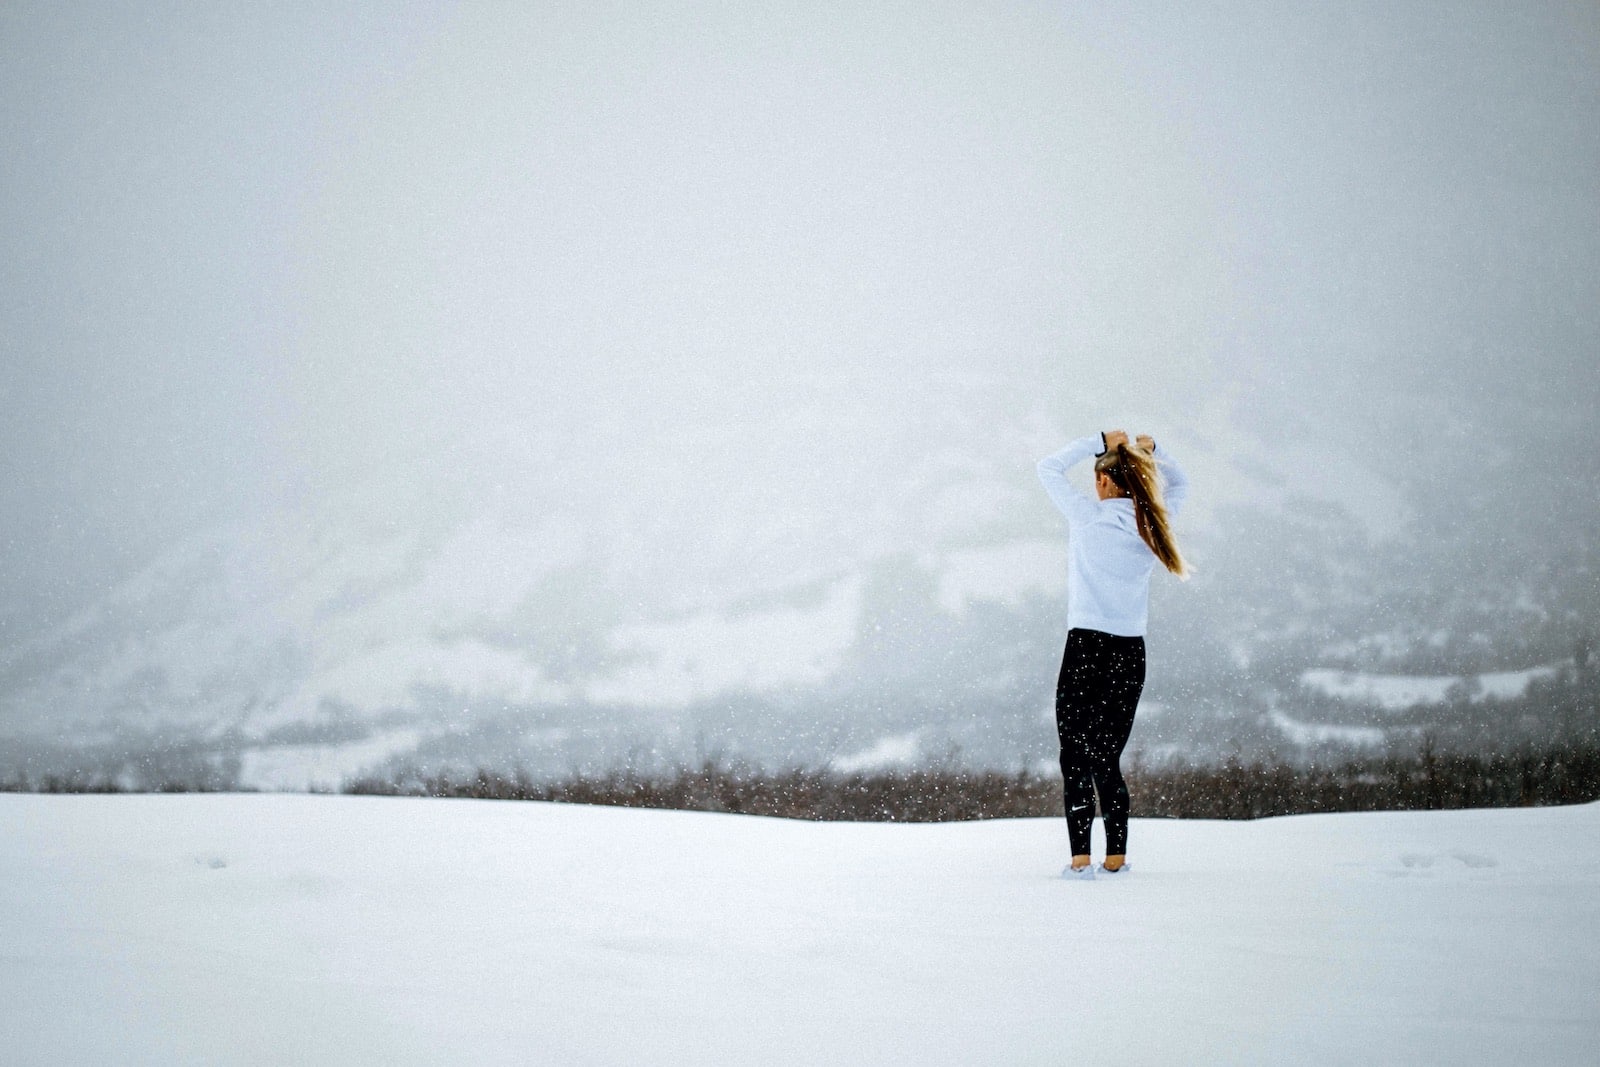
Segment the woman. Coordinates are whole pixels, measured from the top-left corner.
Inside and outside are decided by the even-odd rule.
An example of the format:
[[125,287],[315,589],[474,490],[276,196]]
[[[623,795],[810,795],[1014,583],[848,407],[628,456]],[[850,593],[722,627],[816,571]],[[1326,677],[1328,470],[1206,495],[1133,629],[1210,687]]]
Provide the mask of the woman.
[[[1157,561],[1182,579],[1189,571],[1178,549],[1169,524],[1187,494],[1188,480],[1178,465],[1145,434],[1130,445],[1126,432],[1115,430],[1080,438],[1038,463],[1039,478],[1069,524],[1068,634],[1055,696],[1065,808],[1073,860],[1062,876],[1093,877],[1089,840],[1097,790],[1105,830],[1106,856],[1101,869],[1111,874],[1125,869],[1129,799],[1118,761],[1130,734],[1145,675],[1145,646],[1149,577]],[[1068,468],[1094,454],[1095,498],[1073,488],[1067,478]]]

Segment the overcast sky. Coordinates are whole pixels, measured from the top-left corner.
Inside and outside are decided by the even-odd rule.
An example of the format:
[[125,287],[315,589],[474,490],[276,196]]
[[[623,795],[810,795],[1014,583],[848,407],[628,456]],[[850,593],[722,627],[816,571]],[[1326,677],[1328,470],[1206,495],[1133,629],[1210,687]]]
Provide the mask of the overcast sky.
[[[657,4],[628,3],[191,5],[9,3],[0,8],[0,591],[10,613],[80,602],[184,533],[279,498],[386,468],[419,485],[460,479],[551,487],[541,470],[613,485],[619,462],[716,491],[749,474],[736,457],[779,450],[870,497],[943,432],[930,411],[1053,419],[1028,445],[1053,448],[1053,435],[1122,420],[1311,480],[1378,433],[1416,442],[1429,461],[1537,426],[1569,435],[1590,462],[1600,380],[1600,8],[1593,4]],[[851,400],[797,424],[767,414],[828,394]],[[941,443],[983,455],[1015,437],[974,432]],[[664,454],[710,425],[717,456]]]

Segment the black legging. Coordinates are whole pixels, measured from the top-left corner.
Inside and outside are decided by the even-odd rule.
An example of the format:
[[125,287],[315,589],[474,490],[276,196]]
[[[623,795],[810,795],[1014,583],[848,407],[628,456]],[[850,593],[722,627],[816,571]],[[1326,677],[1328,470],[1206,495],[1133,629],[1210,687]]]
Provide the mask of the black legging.
[[1068,632],[1056,694],[1056,715],[1061,749],[1060,762],[1064,780],[1064,802],[1072,855],[1088,855],[1096,789],[1105,826],[1107,855],[1126,854],[1129,796],[1119,765],[1120,755],[1130,735],[1145,676],[1145,646],[1143,637],[1125,637],[1077,627]]

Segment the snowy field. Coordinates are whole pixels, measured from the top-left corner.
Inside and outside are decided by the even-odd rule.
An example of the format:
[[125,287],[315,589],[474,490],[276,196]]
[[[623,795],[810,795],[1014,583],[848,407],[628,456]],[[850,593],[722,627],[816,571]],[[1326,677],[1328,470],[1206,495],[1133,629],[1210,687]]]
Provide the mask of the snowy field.
[[1127,877],[1063,882],[1064,828],[1053,819],[934,825],[814,824],[737,816],[515,803],[296,795],[0,796],[0,1054],[6,1063],[738,1064],[1381,1063],[1590,1062],[1600,1042],[1600,807],[1292,817],[1249,823],[1135,821]]

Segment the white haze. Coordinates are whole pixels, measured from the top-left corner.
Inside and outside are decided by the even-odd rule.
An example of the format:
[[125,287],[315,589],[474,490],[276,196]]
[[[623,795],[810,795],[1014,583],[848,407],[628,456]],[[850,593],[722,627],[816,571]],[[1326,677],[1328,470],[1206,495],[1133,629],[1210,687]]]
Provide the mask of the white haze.
[[[1058,532],[1033,482],[1032,461],[1072,434],[1117,424],[1181,444],[1205,480],[1194,528],[1225,539],[1224,505],[1303,492],[1354,510],[1380,538],[1447,516],[1451,501],[1416,488],[1492,472],[1509,499],[1530,434],[1558,440],[1571,465],[1540,486],[1593,495],[1600,310],[1600,14],[1593,5],[627,4],[209,5],[180,10],[11,3],[0,12],[0,317],[2,623],[14,641],[90,602],[184,536],[234,523],[265,530],[339,512],[375,528],[441,528],[490,509],[608,563],[638,603],[683,603],[733,570],[793,578],[915,544]],[[958,499],[922,494],[952,470],[989,489]],[[291,556],[257,562],[287,574],[306,563]]]

